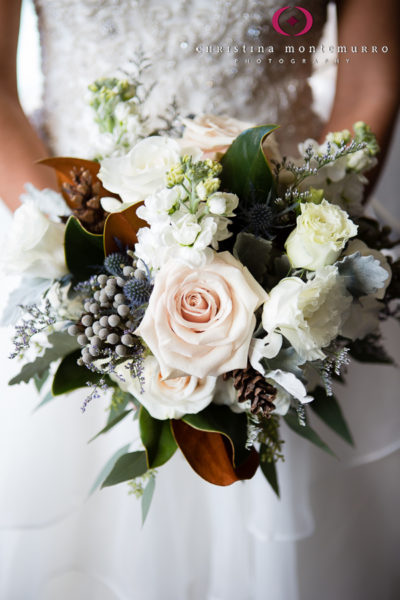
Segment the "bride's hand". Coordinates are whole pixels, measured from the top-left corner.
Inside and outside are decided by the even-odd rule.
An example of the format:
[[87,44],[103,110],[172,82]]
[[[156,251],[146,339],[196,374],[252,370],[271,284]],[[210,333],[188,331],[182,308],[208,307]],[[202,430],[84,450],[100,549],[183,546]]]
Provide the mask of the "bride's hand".
[[[398,76],[400,60],[400,46],[398,40],[398,30],[400,13],[398,0],[338,0],[338,45],[367,47],[369,52],[352,54],[349,64],[343,61],[339,63],[335,98],[331,116],[323,133],[322,140],[329,131],[351,130],[353,122],[361,120],[369,124],[376,135],[381,148],[379,167],[369,174],[370,182],[375,182],[382,168],[393,130],[400,99],[400,81]],[[384,45],[389,47],[389,53],[382,53],[381,49]],[[372,46],[378,46],[379,52],[374,54],[371,50]]]
[[48,155],[48,152],[23,112],[18,99],[16,71],[16,57],[20,16],[21,0],[0,0],[0,196],[12,210],[19,206],[19,196],[23,191],[24,184],[28,181],[41,188],[46,187],[54,187],[55,183],[52,172],[44,167],[34,165],[35,161]]

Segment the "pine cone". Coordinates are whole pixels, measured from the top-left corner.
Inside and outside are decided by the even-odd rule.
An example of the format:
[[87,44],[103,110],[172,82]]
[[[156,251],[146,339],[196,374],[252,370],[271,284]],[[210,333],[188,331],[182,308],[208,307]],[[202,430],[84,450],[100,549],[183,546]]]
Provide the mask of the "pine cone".
[[254,414],[261,414],[265,417],[269,417],[271,412],[275,407],[273,401],[276,397],[277,391],[272,385],[268,383],[262,375],[256,370],[250,366],[245,369],[237,369],[224,375],[224,380],[233,376],[233,384],[238,393],[238,402],[244,402],[250,400],[251,404],[250,411]]
[[101,184],[98,180],[93,183],[93,177],[87,169],[74,167],[71,172],[71,176],[73,180],[73,184],[65,183],[62,184],[62,188],[69,198],[69,205],[73,213],[87,230],[96,234],[100,234],[103,232],[105,220],[108,214],[103,209],[100,202],[101,196]]

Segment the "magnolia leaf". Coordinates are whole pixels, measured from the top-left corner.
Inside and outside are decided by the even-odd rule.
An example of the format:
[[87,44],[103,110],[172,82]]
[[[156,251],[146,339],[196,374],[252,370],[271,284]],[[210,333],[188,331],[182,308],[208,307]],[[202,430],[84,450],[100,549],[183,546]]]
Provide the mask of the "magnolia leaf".
[[51,363],[63,357],[67,354],[76,349],[78,345],[76,339],[65,332],[54,332],[49,335],[47,339],[51,346],[51,347],[45,349],[44,354],[33,361],[24,365],[19,374],[15,376],[9,381],[9,385],[14,385],[23,382],[27,382],[35,376],[42,377],[49,367]]
[[238,195],[242,206],[245,206],[255,201],[260,202],[265,202],[269,192],[273,186],[273,175],[262,149],[262,145],[266,136],[277,129],[277,125],[263,125],[245,130],[233,142],[221,160],[223,169],[221,174],[222,188]]
[[192,468],[204,479],[214,484],[224,486],[229,485],[241,479],[250,479],[255,473],[259,464],[259,456],[253,447],[249,452],[245,447],[247,436],[247,420],[245,415],[234,414],[227,406],[211,405],[200,413],[193,415],[186,415],[180,420],[171,421],[173,433],[179,447]]
[[123,482],[128,481],[145,474],[147,470],[146,453],[143,451],[138,451],[134,452],[128,453],[119,457],[109,474],[103,482],[101,486],[102,488],[112,486]]
[[308,440],[312,443],[325,451],[332,456],[336,456],[335,454],[319,436],[309,425],[300,425],[299,422],[297,412],[292,409],[283,417],[288,426],[298,434]]
[[104,252],[107,257],[111,253],[121,251],[121,248],[132,248],[137,241],[137,232],[140,228],[148,226],[147,222],[139,218],[136,214],[136,210],[142,203],[138,203],[127,208],[119,212],[114,212],[109,214],[106,220],[104,230]]
[[383,288],[389,275],[385,269],[381,266],[379,261],[371,255],[367,256],[361,256],[360,251],[356,253],[346,256],[340,261],[336,265],[340,274],[344,279],[346,287],[351,294],[356,298],[366,295],[372,294]]
[[143,494],[141,499],[142,515],[142,526],[145,523],[150,507],[153,497],[155,489],[155,476],[151,476],[145,488],[144,489]]
[[350,445],[354,446],[354,442],[350,431],[346,422],[339,404],[337,400],[334,396],[328,396],[322,387],[317,387],[312,394],[314,397],[314,401],[309,404],[311,408],[319,417],[322,421]]
[[153,418],[142,405],[139,414],[139,423],[141,439],[146,451],[148,468],[156,468],[167,462],[173,455],[177,449],[177,445],[172,433],[169,420],[158,420]]
[[[280,497],[280,492],[278,479],[276,465],[274,461],[263,461],[261,457],[260,461],[260,466],[261,470],[269,483],[276,494],[279,499]],[[262,445],[261,447],[261,455],[262,457]]]
[[252,234],[244,232],[240,232],[236,237],[236,241],[233,250],[234,255],[250,272],[257,281],[262,282],[272,258],[272,242],[255,236]]
[[104,187],[98,177],[100,166],[98,162],[82,159],[75,157],[52,157],[38,161],[39,164],[53,168],[56,172],[60,190],[66,202],[70,208],[74,208],[71,202],[71,197],[67,194],[63,188],[63,184],[74,184],[73,173],[83,170],[89,171],[92,177],[93,183],[96,183],[96,192],[100,197],[107,196],[111,196],[119,198],[119,196],[108,191]]
[[128,414],[132,413],[133,409],[129,409],[129,410],[124,411],[119,414],[113,419],[110,421],[108,421],[106,426],[99,432],[93,437],[89,440],[89,443],[93,441],[99,437],[101,435],[108,432],[110,430],[126,417]]
[[89,497],[100,487],[102,483],[108,476],[112,470],[118,459],[123,455],[125,455],[131,444],[127,444],[112,455],[112,456],[107,462],[97,477],[91,488],[89,492]]
[[79,280],[84,280],[88,278],[98,269],[102,266],[104,260],[103,239],[103,235],[94,234],[87,231],[75,217],[71,216],[68,221],[66,226],[64,239],[66,263],[71,273]]
[[96,384],[101,378],[100,374],[92,371],[85,367],[77,364],[77,360],[81,357],[81,352],[79,349],[74,352],[64,357],[58,367],[53,379],[52,388],[52,392],[54,396],[65,394],[79,388],[86,387],[88,383]]

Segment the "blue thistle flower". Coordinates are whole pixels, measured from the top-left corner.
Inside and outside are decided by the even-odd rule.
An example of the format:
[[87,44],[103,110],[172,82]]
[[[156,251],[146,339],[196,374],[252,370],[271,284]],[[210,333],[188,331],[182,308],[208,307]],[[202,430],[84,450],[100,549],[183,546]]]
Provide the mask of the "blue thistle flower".
[[150,295],[152,291],[152,285],[147,279],[139,280],[133,278],[127,282],[123,288],[123,292],[126,297],[129,301],[132,307],[139,306],[144,303],[148,302]]
[[124,266],[130,266],[132,262],[129,256],[117,252],[109,255],[105,258],[104,262],[104,266],[107,272],[112,275],[117,276],[122,276],[123,273],[122,270]]

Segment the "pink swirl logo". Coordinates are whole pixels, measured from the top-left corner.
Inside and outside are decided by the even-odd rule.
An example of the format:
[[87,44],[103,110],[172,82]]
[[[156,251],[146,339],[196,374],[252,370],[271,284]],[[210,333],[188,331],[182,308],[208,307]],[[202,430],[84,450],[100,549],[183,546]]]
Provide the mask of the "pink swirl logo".
[[[272,20],[272,25],[277,32],[282,35],[289,36],[293,35],[296,36],[300,36],[306,34],[311,28],[313,24],[313,18],[310,12],[306,9],[302,7],[296,6],[295,8],[305,15],[306,21],[305,27],[299,33],[293,34],[286,33],[281,27],[279,23],[279,20],[282,14],[292,7],[287,6],[277,10],[274,14]],[[291,26],[295,26],[299,21],[295,16],[291,16],[287,21]]]

